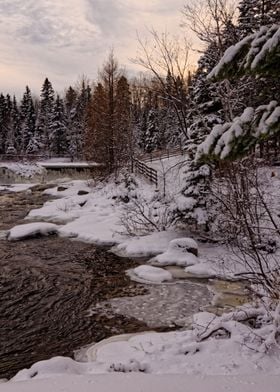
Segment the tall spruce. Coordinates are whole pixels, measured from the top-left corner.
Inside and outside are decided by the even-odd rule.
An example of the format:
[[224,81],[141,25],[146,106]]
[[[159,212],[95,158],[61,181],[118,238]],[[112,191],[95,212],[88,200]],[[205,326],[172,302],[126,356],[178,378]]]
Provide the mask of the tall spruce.
[[36,120],[34,104],[32,97],[30,88],[27,85],[20,105],[21,127],[20,150],[21,154],[30,153],[37,150],[32,148],[33,140],[35,136],[35,122]]
[[41,91],[39,107],[39,111],[37,119],[36,128],[36,140],[40,146],[43,152],[48,153],[50,149],[50,130],[52,125],[54,102],[54,90],[50,81],[46,78],[43,84]]
[[52,118],[49,133],[49,137],[50,155],[60,157],[66,155],[68,151],[68,147],[66,129],[67,131],[65,113],[63,100],[57,94],[53,109]]
[[5,97],[1,92],[0,97],[0,154],[5,154],[6,150],[6,145],[8,130],[8,120],[9,122],[8,115],[6,101]]
[[12,102],[11,119],[11,124],[13,135],[13,143],[11,143],[11,147],[15,154],[19,154],[21,150],[21,138],[22,132],[21,134],[22,129],[21,124],[21,117],[16,98],[14,95]]
[[257,31],[262,26],[269,26],[280,23],[280,5],[279,0],[242,0],[238,6],[239,10],[239,17],[238,21],[240,36],[242,38]]
[[91,93],[90,86],[86,85],[85,80],[82,80],[82,84],[80,90],[77,95],[71,110],[70,113],[69,136],[69,152],[72,159],[77,158],[82,158],[84,153],[84,147],[86,134],[87,124],[87,118],[89,102],[90,102]]

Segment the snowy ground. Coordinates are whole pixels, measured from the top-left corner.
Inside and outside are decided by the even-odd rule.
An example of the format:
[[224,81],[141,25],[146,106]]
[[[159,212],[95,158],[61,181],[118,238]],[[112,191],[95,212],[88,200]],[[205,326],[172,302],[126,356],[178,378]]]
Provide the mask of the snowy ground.
[[28,183],[26,184],[18,184],[4,185],[0,185],[0,191],[18,192],[20,192],[25,191],[31,188],[37,184],[32,184]]
[[149,161],[145,162],[146,165],[156,170],[158,175],[158,185],[159,189],[163,192],[164,191],[167,196],[172,197],[174,196],[174,190],[179,190],[183,187],[185,172],[187,168],[188,164],[187,155],[180,155],[167,158],[160,159],[149,162]]
[[199,376],[177,375],[144,375],[132,373],[128,374],[110,374],[89,376],[69,375],[60,377],[16,383],[7,383],[0,386],[0,390],[4,392],[47,392],[51,391],[56,392],[110,392],[108,391],[117,392],[148,392],[152,391],[165,392],[258,392],[279,392],[279,387],[280,377],[268,375],[224,376]]
[[7,169],[12,173],[13,173],[17,176],[19,176],[26,179],[31,179],[35,176],[39,176],[43,175],[45,171],[42,167],[37,164],[33,163],[27,163],[21,162],[23,163],[15,162],[0,162],[0,168],[3,169]]
[[[263,380],[271,380],[271,391],[278,391],[280,378],[280,361],[279,350],[274,348],[272,339],[274,326],[262,307],[254,308],[247,306],[239,312],[218,317],[204,311],[194,316],[193,329],[167,333],[150,333],[129,337],[124,337],[90,347],[78,358],[85,362],[78,362],[68,358],[55,358],[35,364],[29,369],[21,371],[13,381],[25,380],[25,382],[9,382],[0,386],[5,391],[31,391],[36,388],[44,390],[76,390],[82,388],[86,391],[95,386],[97,391],[107,390],[113,386],[115,391],[126,389],[131,391],[150,390],[154,387],[161,391],[174,390],[178,391],[189,386],[191,391],[209,390],[255,391],[263,391],[264,387]],[[219,245],[197,243],[198,256],[194,254],[194,245],[187,232],[178,232],[174,229],[139,237],[129,238],[122,233],[120,218],[125,211],[125,205],[123,201],[127,195],[127,190],[122,183],[118,184],[111,182],[104,186],[87,181],[70,181],[44,192],[60,198],[48,202],[41,208],[30,212],[28,219],[41,221],[43,222],[14,228],[10,233],[16,241],[18,232],[21,237],[35,229],[47,234],[45,222],[60,223],[55,228],[59,235],[65,236],[103,245],[114,245],[113,251],[124,256],[143,257],[152,257],[150,263],[159,268],[159,274],[145,266],[137,277],[151,283],[160,283],[168,265],[180,265],[185,272],[205,276],[222,276],[233,277],[234,273],[242,271],[243,266],[235,264],[235,269],[225,268],[232,256],[226,248]],[[136,312],[141,313],[141,306],[146,304],[142,297],[139,304],[135,306],[128,303],[112,302],[111,306],[116,312],[135,307]],[[257,316],[259,325],[257,330],[243,322],[243,316],[253,313]],[[157,287],[168,287],[168,283],[152,286],[154,291],[149,295],[156,301],[158,296]],[[142,184],[142,190],[147,198],[152,197],[153,189]],[[118,375],[111,372],[143,372],[149,374]],[[152,316],[152,301],[145,300]],[[266,347],[271,347],[267,356]],[[118,386],[113,380],[119,380]],[[99,374],[107,373],[106,377]],[[162,312],[168,311],[163,307]],[[264,388],[269,391],[267,384]]]

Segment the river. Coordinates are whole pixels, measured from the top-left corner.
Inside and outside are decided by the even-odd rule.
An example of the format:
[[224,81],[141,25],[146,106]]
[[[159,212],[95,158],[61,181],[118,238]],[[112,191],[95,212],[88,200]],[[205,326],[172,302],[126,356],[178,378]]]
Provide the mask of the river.
[[[11,242],[0,239],[0,378],[9,378],[19,370],[37,361],[60,355],[72,356],[74,349],[116,334],[147,330],[146,324],[135,319],[119,315],[109,316],[96,314],[89,317],[87,310],[99,301],[115,297],[136,295],[144,291],[142,287],[131,282],[124,272],[136,264],[131,260],[120,258],[92,245],[53,236],[30,239],[25,241]],[[38,187],[30,192],[12,193],[0,192],[0,231],[8,229],[14,225],[20,223],[29,210],[41,206],[46,199],[41,193],[43,187]]]
[[139,261],[119,257],[98,246],[53,236],[34,238],[22,241],[10,242],[4,239],[5,231],[18,224],[25,223],[24,218],[30,209],[39,207],[49,198],[41,193],[45,186],[35,186],[32,190],[16,193],[4,191],[0,192],[0,378],[10,378],[21,369],[30,366],[35,362],[59,355],[72,357],[75,350],[113,335],[146,331],[151,329],[161,331],[174,329],[184,325],[186,319],[211,302],[212,297],[205,283],[186,280],[166,284],[151,286],[132,282],[124,271],[138,265]]

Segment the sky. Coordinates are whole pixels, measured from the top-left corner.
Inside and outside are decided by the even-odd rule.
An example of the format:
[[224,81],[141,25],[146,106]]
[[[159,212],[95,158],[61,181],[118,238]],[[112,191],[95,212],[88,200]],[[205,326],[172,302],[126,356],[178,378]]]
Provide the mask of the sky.
[[48,77],[52,83],[55,90],[61,92],[68,86],[74,84],[82,74],[91,79],[96,79],[97,73],[106,59],[110,50],[114,47],[114,52],[120,64],[124,66],[128,74],[136,68],[129,60],[136,56],[139,45],[137,41],[137,32],[142,37],[148,36],[148,29],[154,28],[159,32],[167,31],[173,34],[183,34],[180,25],[182,18],[181,11],[186,0],[0,0],[0,92],[20,95],[27,83],[35,94],[39,94],[44,78]]

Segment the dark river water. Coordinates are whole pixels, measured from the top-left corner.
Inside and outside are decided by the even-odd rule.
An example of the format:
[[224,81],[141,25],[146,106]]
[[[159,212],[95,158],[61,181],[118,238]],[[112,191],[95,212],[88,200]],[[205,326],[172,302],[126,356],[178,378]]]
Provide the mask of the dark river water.
[[[24,367],[28,367],[35,362],[58,355],[73,356],[73,350],[115,334],[141,331],[149,329],[144,323],[121,315],[110,316],[95,314],[89,316],[88,309],[96,303],[115,297],[135,295],[144,291],[142,287],[131,282],[125,275],[124,271],[134,265],[133,261],[118,257],[92,245],[53,236],[14,242],[0,240],[0,378],[8,378]],[[0,193],[0,230],[6,230],[19,223],[25,223],[21,221],[30,209],[40,206],[47,198],[41,195],[42,189],[38,188],[30,193]]]

